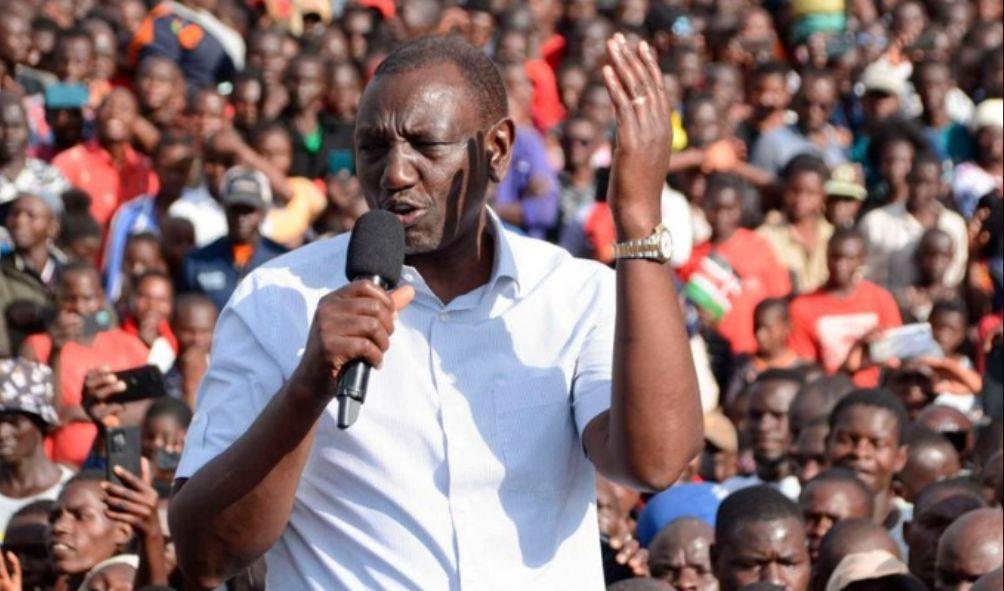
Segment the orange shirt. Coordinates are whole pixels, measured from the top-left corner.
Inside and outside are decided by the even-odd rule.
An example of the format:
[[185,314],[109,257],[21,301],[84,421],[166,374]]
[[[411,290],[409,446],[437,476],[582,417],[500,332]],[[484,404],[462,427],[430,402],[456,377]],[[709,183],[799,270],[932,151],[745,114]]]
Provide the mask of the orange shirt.
[[[844,298],[822,289],[796,298],[790,305],[791,329],[790,346],[802,357],[817,360],[828,373],[833,373],[842,366],[855,342],[873,329],[886,329],[900,326],[902,322],[899,309],[892,295],[886,289],[863,279],[849,296]],[[853,377],[855,383],[863,387],[875,386],[878,382],[879,373],[878,368],[870,368],[857,372]]]
[[691,258],[679,271],[680,277],[685,281],[700,268],[701,261],[714,252],[732,267],[741,287],[738,293],[730,299],[731,308],[723,315],[716,329],[728,340],[734,353],[754,353],[757,348],[754,332],[753,311],[757,304],[768,297],[783,297],[791,292],[791,282],[787,270],[777,257],[771,245],[762,237],[749,229],[739,228],[728,240],[716,245],[708,241],[694,247]]
[[[60,357],[60,394],[63,406],[81,406],[85,374],[92,369],[107,364],[114,372],[146,365],[149,350],[140,339],[120,329],[114,329],[97,334],[89,345],[70,341],[64,348]],[[97,433],[97,427],[91,423],[74,422],[60,427],[45,440],[46,453],[53,461],[81,465],[88,456]],[[29,336],[24,344],[31,348],[41,362],[48,363],[52,345],[50,337],[45,333]]]
[[126,147],[124,160],[122,166],[116,166],[109,152],[99,145],[95,139],[64,151],[54,158],[52,164],[59,169],[71,184],[87,192],[91,198],[91,213],[104,230],[114,213],[121,204],[138,196],[157,193],[159,184],[147,158],[129,146]]

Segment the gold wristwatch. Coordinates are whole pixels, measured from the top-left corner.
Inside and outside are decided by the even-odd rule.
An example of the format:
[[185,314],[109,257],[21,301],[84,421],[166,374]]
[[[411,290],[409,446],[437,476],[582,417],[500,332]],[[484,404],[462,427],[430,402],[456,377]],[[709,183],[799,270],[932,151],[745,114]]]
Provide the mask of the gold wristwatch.
[[652,234],[645,238],[615,243],[613,247],[615,259],[645,259],[664,263],[670,260],[673,249],[672,240],[669,230],[661,222],[655,229]]

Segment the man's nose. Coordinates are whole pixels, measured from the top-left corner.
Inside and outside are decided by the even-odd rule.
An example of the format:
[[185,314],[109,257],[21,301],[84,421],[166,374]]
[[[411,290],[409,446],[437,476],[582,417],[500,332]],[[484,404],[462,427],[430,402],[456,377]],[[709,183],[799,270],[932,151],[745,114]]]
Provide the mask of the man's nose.
[[387,156],[386,163],[381,180],[381,188],[393,192],[409,188],[417,182],[417,173],[408,158],[410,149],[406,143],[398,142],[391,145]]
[[784,587],[785,585],[783,580],[781,577],[781,566],[776,562],[772,561],[761,567],[760,581]]
[[697,591],[698,587],[699,579],[695,570],[690,568],[685,568],[680,571],[680,574],[676,582],[675,588],[679,591]]

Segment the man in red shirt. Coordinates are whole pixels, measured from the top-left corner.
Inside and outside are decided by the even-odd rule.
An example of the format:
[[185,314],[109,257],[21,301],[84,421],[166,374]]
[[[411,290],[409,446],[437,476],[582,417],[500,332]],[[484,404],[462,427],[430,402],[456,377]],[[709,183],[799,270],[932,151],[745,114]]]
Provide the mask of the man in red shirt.
[[754,309],[764,298],[785,296],[791,292],[791,282],[787,271],[768,242],[753,231],[740,227],[743,184],[736,175],[716,172],[708,177],[705,199],[706,215],[712,230],[711,239],[694,247],[691,259],[679,272],[682,279],[688,282],[686,293],[697,305],[717,319],[716,329],[729,341],[733,353],[754,353],[757,348],[753,323]]
[[83,263],[72,263],[61,269],[56,294],[57,315],[47,333],[32,335],[25,340],[20,355],[29,360],[45,363],[52,368],[59,394],[55,403],[62,425],[46,441],[46,451],[53,461],[80,466],[87,457],[98,430],[82,407],[86,374],[92,370],[103,368],[107,371],[119,371],[145,365],[147,361],[147,348],[139,338],[112,326],[97,271]]
[[861,234],[852,229],[836,230],[828,244],[827,259],[829,278],[826,284],[815,292],[795,298],[790,308],[792,323],[791,346],[800,356],[818,361],[829,374],[841,370],[851,374],[859,386],[876,386],[878,379],[878,367],[871,367],[864,352],[866,342],[880,331],[898,326],[902,323],[898,307],[892,295],[882,287],[863,279],[863,267],[866,255],[866,244]]
[[53,165],[60,170],[70,183],[88,193],[91,198],[90,212],[104,230],[114,213],[122,203],[144,194],[157,194],[158,182],[147,158],[136,151],[131,146],[133,122],[139,113],[135,97],[127,90],[119,88],[112,91],[98,109],[96,117],[96,138],[64,151],[53,160]]

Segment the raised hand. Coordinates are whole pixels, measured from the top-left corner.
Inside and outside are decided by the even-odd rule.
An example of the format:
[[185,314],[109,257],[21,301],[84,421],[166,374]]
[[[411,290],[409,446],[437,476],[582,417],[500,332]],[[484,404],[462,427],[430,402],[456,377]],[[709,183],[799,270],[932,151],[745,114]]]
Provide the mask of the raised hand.
[[661,193],[668,170],[672,138],[671,110],[654,51],[644,40],[635,48],[631,48],[623,35],[618,33],[607,42],[607,51],[611,64],[604,67],[603,71],[605,84],[615,107],[617,127],[608,201],[611,205],[619,241],[647,237],[661,221]]
[[0,591],[22,591],[23,587],[22,569],[19,561],[16,555],[12,552],[6,550],[0,558]]

